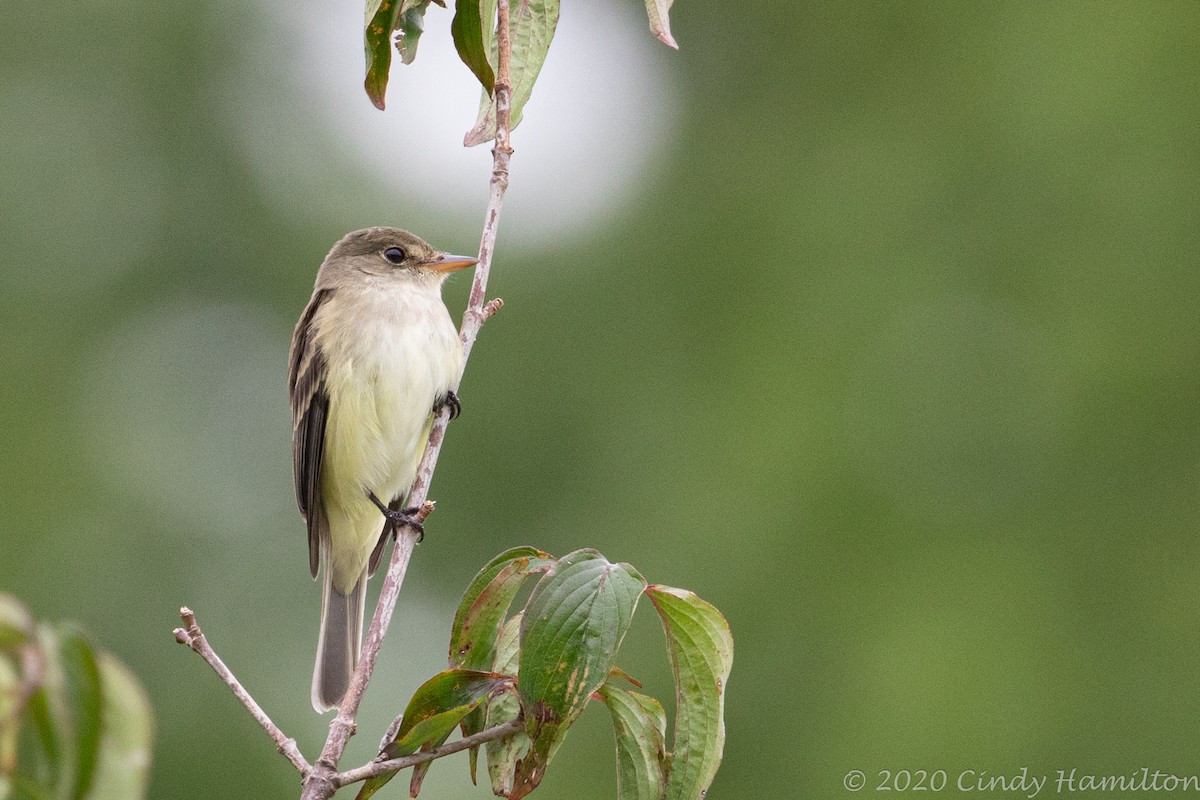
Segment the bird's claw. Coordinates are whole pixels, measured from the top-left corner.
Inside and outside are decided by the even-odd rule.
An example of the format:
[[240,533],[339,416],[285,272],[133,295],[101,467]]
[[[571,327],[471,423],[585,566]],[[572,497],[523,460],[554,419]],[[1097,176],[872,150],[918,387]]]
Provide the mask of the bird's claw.
[[450,410],[449,419],[454,421],[461,412],[461,403],[456,394],[452,391],[448,391],[445,395],[437,399],[434,404],[433,409],[434,415],[439,414],[443,409],[448,407]]
[[390,532],[394,540],[400,527],[408,525],[418,533],[418,544],[423,541],[425,533],[423,522],[416,516],[421,508],[416,506],[402,509],[393,509],[382,503],[373,492],[368,491],[368,496],[384,516],[390,529]]

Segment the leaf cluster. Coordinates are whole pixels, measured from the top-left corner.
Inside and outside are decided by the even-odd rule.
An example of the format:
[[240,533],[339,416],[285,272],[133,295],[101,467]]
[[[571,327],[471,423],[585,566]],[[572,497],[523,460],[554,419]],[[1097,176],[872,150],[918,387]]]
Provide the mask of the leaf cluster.
[[[367,71],[364,87],[373,104],[380,109],[384,108],[394,45],[404,64],[410,64],[416,58],[418,42],[424,31],[424,17],[431,2],[446,9],[445,0],[366,0],[365,44]],[[496,25],[498,0],[455,0],[451,34],[459,57],[480,83],[482,92],[476,123],[464,138],[464,146],[474,146],[494,139],[496,134],[496,107],[495,86],[498,63]],[[559,19],[560,0],[519,0],[511,10],[509,25],[511,44],[510,129],[518,125],[544,62]],[[663,42],[674,49],[678,47],[670,31],[669,10],[674,0],[645,0],[651,31]]]
[[67,623],[36,623],[24,605],[10,595],[0,593],[0,800],[136,800],[144,796],[151,756],[153,715],[143,689],[129,670],[109,654],[97,648],[74,625]]
[[[724,743],[724,691],[732,663],[732,640],[727,622],[715,608],[688,591],[648,583],[630,564],[612,563],[595,550],[580,550],[558,559],[530,546],[504,552],[481,569],[464,594],[452,625],[448,669],[421,685],[381,743],[381,761],[440,747],[458,726],[466,736],[520,721],[516,730],[485,745],[489,780],[496,796],[518,800],[536,789],[573,723],[593,698],[605,703],[614,725],[619,800],[655,800],[703,797],[717,772]],[[672,746],[668,751],[666,716],[660,701],[625,686],[633,682],[614,663],[641,596],[647,596],[662,621],[675,678],[677,707]],[[365,781],[357,800],[366,800],[394,777],[398,769]],[[415,766],[408,792],[416,798],[431,760]],[[522,610],[509,614],[524,583],[537,579]],[[470,750],[470,776],[476,780],[478,748]]]

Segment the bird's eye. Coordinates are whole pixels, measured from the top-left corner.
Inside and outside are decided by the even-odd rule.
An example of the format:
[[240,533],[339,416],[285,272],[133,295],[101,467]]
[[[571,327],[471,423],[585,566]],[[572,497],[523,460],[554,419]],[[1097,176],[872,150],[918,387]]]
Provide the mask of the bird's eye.
[[398,247],[388,247],[383,253],[384,257],[391,263],[396,264],[401,264],[406,258],[406,251]]

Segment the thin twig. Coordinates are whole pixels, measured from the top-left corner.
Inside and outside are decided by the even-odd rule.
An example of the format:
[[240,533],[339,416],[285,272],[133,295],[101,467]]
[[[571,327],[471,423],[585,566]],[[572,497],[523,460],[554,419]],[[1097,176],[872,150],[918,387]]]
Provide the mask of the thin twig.
[[180,608],[180,616],[185,626],[174,630],[175,637],[178,642],[186,645],[202,657],[213,669],[276,743],[278,751],[286,757],[305,776],[312,768],[300,752],[294,739],[287,737],[273,722],[241,684],[208,643],[196,620],[195,615],[188,607]]
[[384,761],[374,761],[361,767],[340,773],[336,777],[338,785],[342,786],[366,780],[386,773],[399,771],[419,764],[459,752],[493,740],[508,736],[525,729],[524,720],[517,719],[479,732],[451,743],[426,751],[422,751],[411,755]]
[[[329,734],[320,756],[305,780],[301,800],[329,800],[340,786],[337,767],[349,739],[355,731],[357,711],[375,665],[378,652],[388,627],[419,533],[410,525],[397,529],[396,543],[359,661],[337,714],[330,724]],[[509,161],[513,151],[509,142],[511,91],[510,65],[509,0],[497,0],[497,67],[494,88],[497,124],[489,198],[471,292],[460,330],[464,353],[464,367],[483,322],[500,308],[501,302],[486,303],[486,290],[498,228],[499,216],[509,177]],[[450,412],[448,406],[434,420],[429,440],[408,499],[410,505],[420,505],[426,516],[432,508],[426,498],[440,452]],[[453,389],[458,390],[462,377],[461,372]]]

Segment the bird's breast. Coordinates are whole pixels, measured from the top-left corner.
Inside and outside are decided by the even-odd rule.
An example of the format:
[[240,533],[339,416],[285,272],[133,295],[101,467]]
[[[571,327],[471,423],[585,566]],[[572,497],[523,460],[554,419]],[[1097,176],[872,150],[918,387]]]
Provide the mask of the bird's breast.
[[408,491],[427,440],[433,402],[450,389],[462,366],[462,345],[440,296],[412,290],[404,290],[379,290],[332,298],[315,323],[327,366],[327,384],[330,401],[322,469],[323,491],[327,501],[347,512],[361,508],[363,513],[379,514],[364,496],[368,488],[385,502]]

